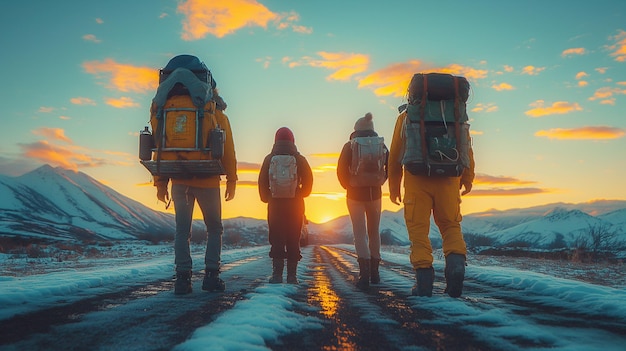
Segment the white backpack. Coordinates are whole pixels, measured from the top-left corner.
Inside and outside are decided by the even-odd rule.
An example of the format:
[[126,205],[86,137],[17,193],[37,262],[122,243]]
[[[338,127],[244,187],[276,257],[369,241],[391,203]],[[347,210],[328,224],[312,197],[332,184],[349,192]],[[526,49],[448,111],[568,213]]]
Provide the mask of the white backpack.
[[352,161],[350,167],[350,186],[380,186],[386,181],[385,172],[385,168],[386,150],[384,144],[384,137],[372,136],[370,137],[356,137],[351,140]]
[[273,155],[270,161],[269,170],[269,180],[270,190],[273,198],[291,198],[295,197],[295,191],[298,184],[297,167],[296,158],[292,155]]

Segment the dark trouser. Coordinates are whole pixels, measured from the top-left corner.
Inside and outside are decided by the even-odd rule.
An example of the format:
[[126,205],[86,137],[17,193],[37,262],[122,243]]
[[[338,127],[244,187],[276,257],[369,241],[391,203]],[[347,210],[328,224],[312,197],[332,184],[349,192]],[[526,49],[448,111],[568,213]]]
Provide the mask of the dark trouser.
[[269,240],[271,247],[269,257],[277,259],[286,259],[298,262],[301,258],[299,242],[303,221],[304,209],[304,203],[303,199],[295,199],[271,199],[268,204],[268,218]]
[[221,201],[219,188],[205,188],[191,187],[179,184],[172,184],[172,198],[175,208],[176,228],[175,245],[175,259],[176,271],[188,271],[192,270],[192,260],[190,252],[190,245],[193,211],[195,202],[197,201],[203,215],[204,220],[208,236],[205,255],[205,266],[206,270],[219,270],[221,262],[221,256],[223,225],[221,219]]

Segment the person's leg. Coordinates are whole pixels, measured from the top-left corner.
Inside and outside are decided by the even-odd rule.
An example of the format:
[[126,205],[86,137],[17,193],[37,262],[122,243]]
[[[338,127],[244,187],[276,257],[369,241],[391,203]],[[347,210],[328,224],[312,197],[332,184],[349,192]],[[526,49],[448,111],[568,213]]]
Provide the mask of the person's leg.
[[358,258],[368,259],[371,257],[368,245],[367,230],[366,221],[365,202],[347,199],[347,206],[350,218],[352,224],[355,248]]
[[187,294],[192,292],[191,276],[192,272],[192,259],[190,253],[190,242],[191,232],[192,214],[195,200],[192,196],[188,196],[187,191],[187,186],[176,184],[172,184],[172,201],[174,202],[175,210],[176,230],[174,243],[176,274],[176,279],[174,291],[175,294]]
[[223,226],[221,218],[221,201],[219,188],[192,188],[202,212],[207,232],[207,241],[205,255],[205,275],[202,288],[207,291],[225,291],[225,284],[223,280],[219,278],[219,271],[221,264],[221,256],[222,242]]
[[466,255],[466,244],[463,237],[461,229],[461,223],[462,217],[460,211],[459,178],[444,178],[439,181],[439,190],[435,196],[435,207],[433,211],[435,221],[439,228],[442,236],[442,245],[446,263],[445,266],[446,292],[452,297],[460,297],[462,293],[465,269]]
[[301,199],[296,199],[283,211],[286,215],[283,220],[285,224],[285,245],[287,257],[287,283],[294,284],[298,284],[297,273],[297,266],[300,259],[302,258],[300,248],[300,242],[299,240],[303,223],[304,209],[304,201]]
[[174,244],[175,248],[175,263],[177,271],[192,271],[192,261],[189,244],[191,236],[192,215],[194,206],[195,199],[192,194],[187,193],[188,186],[177,184],[172,184],[172,201],[174,202],[176,226],[175,240]]
[[380,283],[379,266],[381,259],[380,249],[381,245],[380,230],[381,206],[381,199],[370,201],[365,204],[365,212],[367,220],[367,229],[369,250],[371,259],[370,260],[370,279],[371,283],[376,284]]

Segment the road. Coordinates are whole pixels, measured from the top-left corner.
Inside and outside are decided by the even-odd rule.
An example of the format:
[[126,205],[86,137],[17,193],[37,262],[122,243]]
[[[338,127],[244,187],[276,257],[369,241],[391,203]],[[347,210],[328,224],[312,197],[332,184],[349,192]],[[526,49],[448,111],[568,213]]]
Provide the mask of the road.
[[[499,288],[467,278],[463,298],[453,299],[442,293],[444,283],[440,276],[436,281],[434,298],[421,298],[409,296],[414,274],[407,263],[384,260],[381,265],[382,283],[363,293],[354,287],[357,271],[356,256],[349,246],[313,246],[304,247],[298,273],[300,284],[290,298],[296,301],[294,313],[321,321],[323,328],[306,329],[293,333],[282,333],[278,339],[265,340],[267,348],[274,350],[452,350],[557,349],[563,345],[560,335],[565,337],[582,330],[585,335],[613,338],[620,343],[624,340],[625,323],[575,311],[575,306],[554,308],[512,290]],[[271,269],[267,249],[250,250],[249,255],[224,263],[222,276],[227,286],[225,293],[208,293],[201,290],[202,272],[195,272],[193,279],[193,294],[182,296],[173,295],[173,278],[138,285],[130,284],[115,291],[0,321],[0,350],[170,350],[189,339],[197,328],[213,324],[217,317],[230,310],[239,302],[249,299],[257,288],[266,285]],[[548,336],[536,338],[541,332],[534,331],[526,337],[520,332],[505,333],[498,319],[515,319],[518,327],[530,330],[546,330]]]

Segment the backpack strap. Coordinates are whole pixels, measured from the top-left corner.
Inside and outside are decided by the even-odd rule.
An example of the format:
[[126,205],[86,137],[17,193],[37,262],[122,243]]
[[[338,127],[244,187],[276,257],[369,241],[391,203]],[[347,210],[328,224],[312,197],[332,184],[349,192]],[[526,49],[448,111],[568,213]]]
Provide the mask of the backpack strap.
[[157,106],[157,112],[156,116],[157,122],[157,128],[155,132],[155,136],[157,148],[156,159],[156,173],[159,174],[160,172],[160,162],[162,154],[162,150],[164,146],[165,140],[163,131],[164,127],[163,119],[164,115],[163,106]]
[[[455,95],[454,104],[455,126],[455,130],[456,146],[457,152],[460,156],[461,148],[461,135],[460,120],[461,116],[460,112],[460,104],[461,104],[459,92],[459,80],[457,76],[454,76],[453,79],[454,79]],[[461,165],[461,159],[459,156],[456,164]]]
[[424,74],[423,79],[423,95],[420,104],[420,128],[422,152],[422,157],[427,170],[428,174],[430,174],[430,168],[426,138],[425,127],[425,113],[426,103],[428,96],[427,90],[428,88],[428,83],[427,74]]

